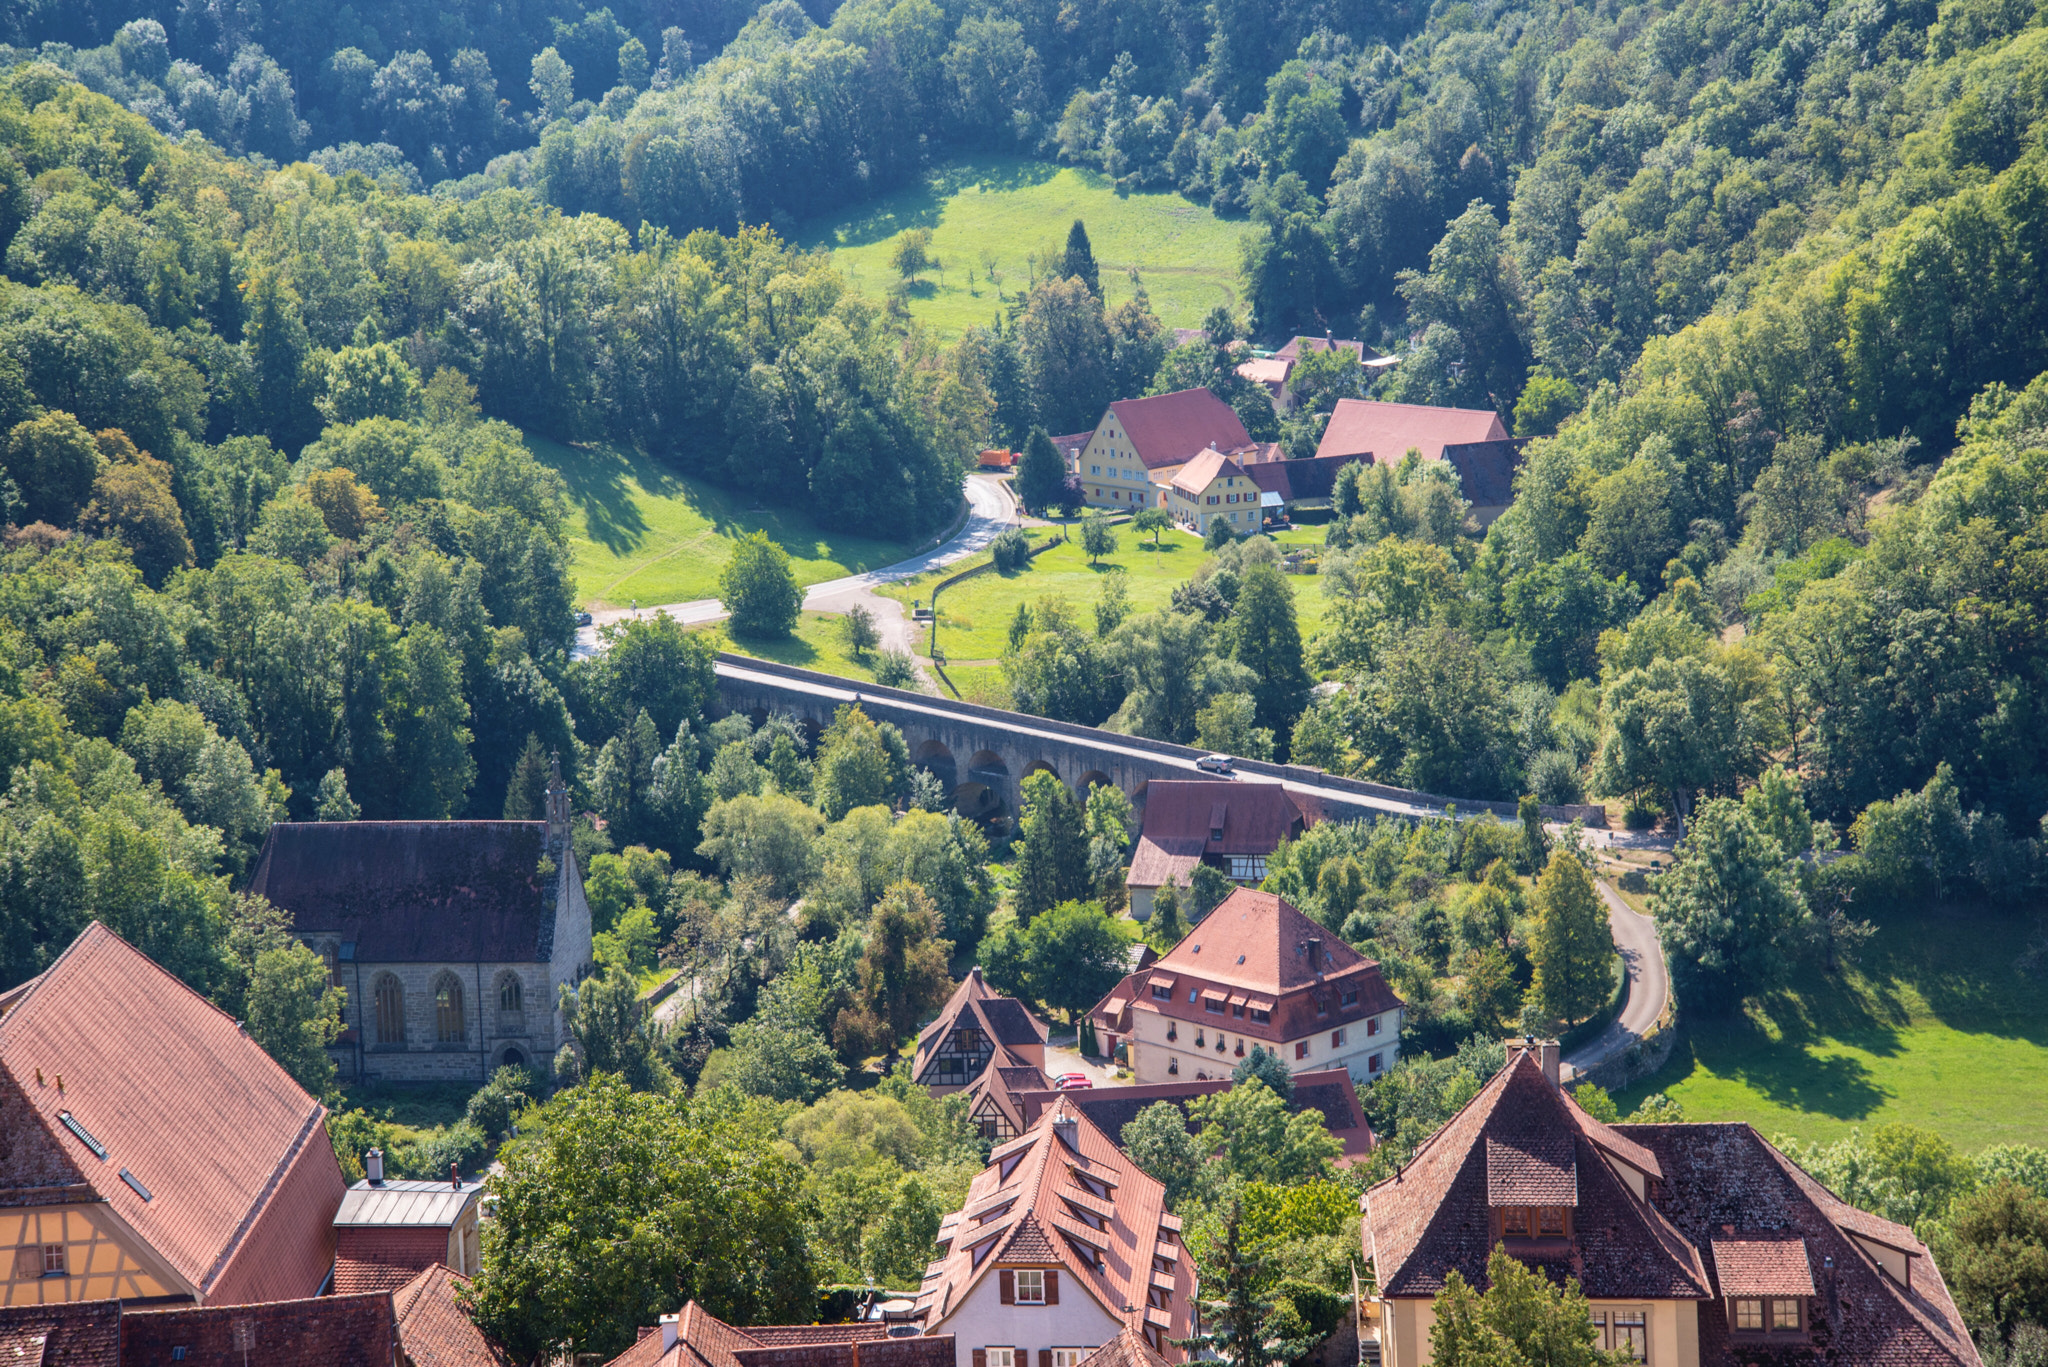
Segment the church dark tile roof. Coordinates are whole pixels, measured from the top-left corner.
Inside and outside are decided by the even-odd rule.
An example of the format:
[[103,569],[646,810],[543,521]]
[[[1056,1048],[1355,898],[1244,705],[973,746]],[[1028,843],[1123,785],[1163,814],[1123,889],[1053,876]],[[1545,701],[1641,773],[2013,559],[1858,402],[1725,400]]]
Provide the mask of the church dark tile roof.
[[254,866],[248,890],[291,912],[300,932],[333,932],[357,945],[355,958],[369,962],[543,962],[551,957],[558,873],[544,878],[541,861],[548,852],[546,823],[513,821],[357,821],[274,824]]

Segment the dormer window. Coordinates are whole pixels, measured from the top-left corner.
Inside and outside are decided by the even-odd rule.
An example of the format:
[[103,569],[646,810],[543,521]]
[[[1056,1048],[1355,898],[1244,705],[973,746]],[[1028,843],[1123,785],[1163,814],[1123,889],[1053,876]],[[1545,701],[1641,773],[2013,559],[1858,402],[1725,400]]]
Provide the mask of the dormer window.
[[1571,1207],[1557,1205],[1535,1206],[1499,1206],[1501,1237],[1507,1240],[1562,1240],[1572,1235]]
[[1152,995],[1155,1000],[1171,1002],[1173,994],[1171,988],[1155,985],[1152,989]]

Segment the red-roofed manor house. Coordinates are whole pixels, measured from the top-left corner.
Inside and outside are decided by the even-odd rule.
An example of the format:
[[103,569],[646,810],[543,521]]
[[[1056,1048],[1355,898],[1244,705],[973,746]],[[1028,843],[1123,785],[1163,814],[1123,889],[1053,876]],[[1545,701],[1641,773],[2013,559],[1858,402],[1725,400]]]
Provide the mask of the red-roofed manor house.
[[1157,963],[1124,979],[1091,1013],[1106,1049],[1126,1040],[1129,1066],[1140,1084],[1227,1077],[1256,1045],[1276,1054],[1295,1072],[1345,1067],[1360,1084],[1373,1081],[1397,1062],[1404,1004],[1385,981],[1377,962],[1363,956],[1277,895],[1242,887],[1234,891]]
[[329,1051],[343,1077],[403,1081],[486,1081],[501,1065],[546,1066],[567,1037],[557,1004],[561,987],[580,983],[592,966],[592,919],[570,840],[567,793],[557,772],[549,785],[547,821],[378,821],[281,823],[272,827],[253,869],[249,891],[292,913],[296,934],[326,958],[330,974],[346,990],[345,1033]]
[[1251,440],[1236,412],[1206,388],[1198,388],[1112,403],[1070,465],[1088,506],[1129,512],[1146,506],[1167,507],[1166,484],[1180,468],[1209,449],[1229,453],[1251,447]]

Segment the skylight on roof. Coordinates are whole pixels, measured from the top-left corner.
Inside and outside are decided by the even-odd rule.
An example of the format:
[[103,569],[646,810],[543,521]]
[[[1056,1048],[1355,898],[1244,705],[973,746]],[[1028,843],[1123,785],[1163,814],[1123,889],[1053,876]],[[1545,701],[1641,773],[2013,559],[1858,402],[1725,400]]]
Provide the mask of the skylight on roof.
[[60,1112],[59,1118],[62,1124],[68,1129],[102,1161],[108,1158],[108,1150],[67,1110]]
[[130,1170],[123,1168],[120,1173],[121,1180],[139,1195],[146,1203],[153,1200],[152,1194],[144,1184],[134,1176]]

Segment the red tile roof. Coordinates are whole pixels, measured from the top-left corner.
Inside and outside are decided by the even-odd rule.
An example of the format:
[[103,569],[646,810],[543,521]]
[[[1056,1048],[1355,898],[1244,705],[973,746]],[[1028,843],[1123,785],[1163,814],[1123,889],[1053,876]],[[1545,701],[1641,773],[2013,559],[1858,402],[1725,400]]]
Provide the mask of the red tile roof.
[[1341,398],[1328,421],[1316,453],[1317,457],[1371,457],[1380,464],[1397,464],[1410,449],[1418,449],[1425,459],[1442,459],[1445,446],[1507,439],[1508,433],[1498,414],[1490,410],[1469,410]]
[[1127,1327],[1113,1339],[1082,1359],[1078,1367],[1164,1367],[1165,1360],[1147,1341],[1139,1330]]
[[[994,1043],[1007,1049],[1044,1044],[1049,1028],[1029,1011],[1021,1001],[1001,995],[985,982],[978,966],[971,968],[935,1018],[920,1031],[915,1052],[915,1073],[921,1080],[927,1065],[943,1040],[961,1024],[971,1024],[984,1031]],[[1002,1060],[1009,1065],[1025,1065],[1027,1060],[1018,1058]]]
[[[0,1065],[42,1133],[18,1159],[32,1169],[24,1182],[13,1152],[0,1165],[0,1186],[18,1189],[6,1203],[23,1204],[18,1188],[49,1178],[48,1160],[65,1164],[197,1294],[212,1303],[311,1296],[327,1276],[334,1249],[330,1222],[345,1188],[324,1128],[325,1110],[226,1016],[101,924],[93,922],[0,1021]],[[67,1114],[106,1151],[103,1160],[65,1125]]]
[[249,890],[292,912],[300,933],[334,932],[343,941],[355,941],[358,962],[537,962],[549,958],[554,930],[555,889],[542,883],[539,865],[546,848],[546,823],[499,821],[358,821],[273,824],[251,875]]
[[[1060,1278],[1060,1295],[1088,1294],[1113,1317],[1121,1318],[1122,1306],[1146,1304],[1154,1249],[1172,1216],[1165,1208],[1163,1186],[1136,1166],[1077,1106],[1056,1101],[1027,1135],[993,1150],[989,1164],[973,1179],[963,1208],[943,1219],[939,1237],[943,1253],[927,1270],[916,1304],[926,1333],[954,1332],[952,1317],[981,1278],[1018,1264],[1050,1267]],[[1194,1272],[1189,1258],[1181,1257],[1173,1263],[1169,1337],[1186,1337]],[[1097,1231],[1068,1214],[1070,1203],[1098,1213],[1107,1206],[1106,1228]],[[979,1227],[966,1224],[966,1213],[991,1207],[1005,1212]],[[1097,1195],[1081,1180],[1085,1176],[1109,1190],[1106,1198]],[[994,1248],[977,1261],[973,1251],[993,1238]],[[1105,1248],[1098,1268],[1094,1248]]]
[[1197,388],[1144,398],[1113,402],[1108,409],[1147,469],[1185,463],[1209,447],[1228,452],[1248,445],[1252,441],[1235,411],[1206,388]]
[[127,1314],[121,1321],[122,1367],[156,1367],[173,1362],[173,1349],[183,1348],[182,1362],[233,1367],[245,1361],[265,1367],[395,1367],[397,1342],[391,1296],[376,1294],[292,1300],[280,1303],[209,1307]]
[[[1021,1093],[1017,1098],[1027,1127],[1036,1124],[1044,1111],[1064,1097],[1122,1148],[1122,1131],[1144,1108],[1162,1101],[1173,1103],[1185,1113],[1188,1104],[1199,1097],[1229,1090],[1234,1084],[1229,1078],[1196,1081],[1143,1084],[1070,1092],[1046,1089]],[[1290,1112],[1319,1112],[1327,1131],[1346,1146],[1338,1164],[1345,1167],[1366,1157],[1376,1142],[1347,1069],[1304,1071],[1293,1075]]]
[[392,1295],[399,1345],[412,1367],[509,1367],[511,1359],[488,1340],[455,1298],[456,1290],[469,1284],[466,1278],[439,1263],[419,1273]]
[[442,1263],[448,1254],[449,1231],[445,1227],[345,1227],[338,1227],[333,1290],[342,1294],[394,1290],[413,1280],[420,1271]]
[[0,1307],[0,1367],[120,1367],[121,1302],[113,1300]]
[[1808,1296],[1817,1295],[1805,1241],[1800,1237],[1740,1239],[1711,1239],[1715,1279],[1723,1296]]
[[662,1349],[662,1326],[643,1327],[637,1342],[604,1367],[806,1367],[853,1367],[853,1356],[846,1346],[858,1340],[863,1346],[861,1367],[869,1367],[870,1347],[912,1342],[943,1345],[944,1360],[938,1361],[931,1347],[911,1352],[886,1351],[872,1360],[874,1367],[948,1367],[952,1360],[952,1337],[890,1340],[888,1325],[869,1321],[812,1325],[770,1325],[741,1328],[726,1324],[692,1300],[677,1314],[675,1345]]
[[1220,855],[1269,855],[1283,840],[1293,838],[1321,819],[1321,809],[1312,799],[1296,796],[1280,784],[1215,780],[1160,780],[1152,780],[1146,787],[1142,836],[1155,839],[1188,838],[1202,841],[1202,852]]

